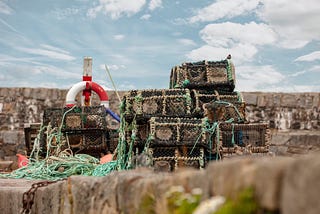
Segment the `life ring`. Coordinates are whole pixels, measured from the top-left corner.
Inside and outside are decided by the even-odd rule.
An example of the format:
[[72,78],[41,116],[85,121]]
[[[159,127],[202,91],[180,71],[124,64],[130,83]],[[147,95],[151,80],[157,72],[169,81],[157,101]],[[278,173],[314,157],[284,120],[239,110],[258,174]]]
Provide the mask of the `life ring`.
[[107,92],[98,84],[94,82],[88,81],[82,81],[73,85],[69,90],[66,96],[66,107],[73,107],[76,103],[75,99],[77,94],[82,91],[85,90],[92,90],[97,93],[100,99],[100,104],[104,106],[106,110],[106,112],[116,120],[119,122],[120,122],[120,117],[115,113],[110,110],[109,105],[109,100]]
[[97,93],[100,99],[100,103],[107,109],[109,109],[109,100],[107,92],[98,84],[94,82],[88,81],[82,81],[73,85],[69,90],[66,96],[66,105],[67,107],[71,107],[75,105],[76,103],[75,99],[77,94],[82,91],[86,89],[88,89],[92,90]]

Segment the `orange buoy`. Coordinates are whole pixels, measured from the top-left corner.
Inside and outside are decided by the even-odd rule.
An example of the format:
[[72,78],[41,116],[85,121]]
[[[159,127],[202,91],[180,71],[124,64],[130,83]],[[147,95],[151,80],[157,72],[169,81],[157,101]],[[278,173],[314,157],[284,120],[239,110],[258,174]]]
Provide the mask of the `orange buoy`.
[[100,164],[102,164],[112,161],[113,155],[111,154],[106,154],[108,155],[104,155],[104,156],[100,158]]
[[28,161],[29,161],[27,157],[21,154],[16,154],[16,155],[18,158],[18,167],[20,168],[24,166],[27,166],[28,165]]

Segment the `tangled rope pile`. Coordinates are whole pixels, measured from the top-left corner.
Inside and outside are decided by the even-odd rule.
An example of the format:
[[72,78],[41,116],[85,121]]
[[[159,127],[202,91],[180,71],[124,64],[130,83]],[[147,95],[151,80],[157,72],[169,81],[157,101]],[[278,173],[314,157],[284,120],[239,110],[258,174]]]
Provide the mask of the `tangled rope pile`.
[[[58,128],[51,129],[50,124],[46,127],[42,126],[39,131],[44,131],[47,135],[46,147],[47,151],[44,159],[41,159],[40,155],[41,149],[39,141],[40,137],[40,132],[34,142],[33,148],[29,160],[28,165],[20,168],[8,174],[0,174],[0,178],[21,178],[30,179],[53,180],[59,180],[74,175],[97,176],[103,176],[118,168],[118,160],[100,164],[99,159],[86,154],[77,154],[73,155],[69,143],[65,140],[61,131],[62,125]],[[65,112],[62,118],[62,122],[64,119],[66,114],[74,109],[72,108]]]

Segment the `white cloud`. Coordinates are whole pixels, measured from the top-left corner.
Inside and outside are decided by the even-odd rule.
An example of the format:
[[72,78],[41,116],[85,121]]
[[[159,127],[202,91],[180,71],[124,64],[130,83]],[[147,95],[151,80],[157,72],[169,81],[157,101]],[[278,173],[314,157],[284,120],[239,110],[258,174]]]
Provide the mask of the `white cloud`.
[[271,92],[291,92],[289,93],[296,92],[300,93],[305,92],[316,92],[320,91],[320,86],[318,85],[303,85],[287,84],[283,85],[283,84],[279,86],[275,86],[268,88],[264,89],[264,91]]
[[0,1],[0,13],[7,14],[8,15],[12,14],[13,10],[5,3],[6,2]]
[[75,7],[71,7],[71,8],[56,9],[52,12],[56,17],[59,20],[63,20],[71,16],[73,16],[79,13],[80,11],[80,9]]
[[287,76],[291,77],[295,77],[305,74],[320,73],[320,65],[315,65],[310,68],[300,71],[296,72]]
[[250,66],[242,66],[236,67],[236,70],[237,90],[244,91],[273,91],[276,84],[280,84],[285,78],[286,77],[279,72],[274,69],[271,65],[259,66],[252,66],[248,65]]
[[214,47],[209,45],[205,45],[197,49],[193,50],[189,53],[187,55],[188,58],[192,60],[215,60],[224,59],[229,55],[227,54],[231,54],[233,60],[236,64],[240,64],[245,61],[250,61],[253,57],[258,51],[256,47],[252,45],[248,44],[242,44],[240,43],[230,48],[218,47]]
[[139,18],[142,20],[149,20],[151,17],[151,15],[149,14],[145,14]]
[[230,22],[224,22],[226,23],[210,24],[205,27],[205,28],[200,31],[200,35],[203,40],[207,43],[212,46],[219,47],[231,47],[238,43],[243,43],[255,45],[260,45],[271,44],[276,41],[277,36],[275,32],[267,25],[262,23],[258,24],[254,22],[243,24],[234,23]]
[[[121,69],[125,69],[127,67],[124,65],[117,65],[113,64],[111,65],[107,65],[108,69],[111,71],[116,71]],[[103,64],[99,66],[101,67],[100,68],[103,70],[105,70],[105,65]]]
[[317,65],[313,66],[310,70],[310,71],[315,72],[319,72],[320,74],[320,65]]
[[118,35],[114,35],[113,38],[116,40],[122,40],[126,37],[125,36],[121,34],[116,34]]
[[283,41],[280,41],[280,45],[285,48],[301,48],[309,42],[313,40],[319,40],[320,36],[320,26],[316,20],[320,20],[320,4],[318,0],[297,0],[293,1],[277,0],[262,0],[263,3],[257,13],[261,19],[270,25],[281,37]]
[[296,77],[304,74],[308,71],[304,70],[302,71],[296,72],[292,74],[288,75],[288,76],[292,77]]
[[102,12],[102,13],[111,17],[111,19],[118,19],[123,16],[125,16],[125,15],[129,17],[139,12],[145,4],[147,0],[129,0],[131,1],[123,0],[100,0],[98,5],[93,8],[90,8],[87,13],[87,16],[94,18],[96,17],[98,13]]
[[137,89],[137,86],[130,82],[126,81],[123,82],[122,81],[119,85],[119,88],[117,89],[124,91]]
[[196,15],[190,18],[189,21],[190,23],[201,22],[211,21],[215,21],[222,18],[230,18],[238,16],[251,11],[255,9],[258,5],[260,1],[258,0],[218,0],[206,7],[199,10]]
[[206,45],[194,50],[187,54],[188,58],[194,60],[209,59],[219,59],[228,55],[228,54],[232,54],[234,61],[238,64],[245,61],[251,61],[255,55],[258,51],[257,46],[262,45],[271,44],[276,41],[277,37],[276,33],[266,25],[262,23],[258,24],[254,22],[251,22],[246,24],[242,24],[227,22],[223,23],[215,24],[210,24],[200,31],[200,35],[202,40],[206,42]]
[[293,1],[281,0],[217,0],[212,4],[197,11],[196,15],[188,19],[189,23],[212,21],[215,21],[224,18],[231,18],[244,15],[248,15],[250,12],[256,14],[268,27],[279,35],[275,44],[283,48],[292,49],[302,48],[311,41],[320,41],[320,26],[316,20],[320,20],[320,4],[318,0],[297,0]]
[[257,50],[255,46],[247,44],[238,44],[230,48],[218,47],[214,47],[209,45],[205,45],[197,49],[193,50],[189,53],[188,52],[187,56],[189,59],[197,61],[202,60],[217,60],[221,59],[221,60],[226,58],[228,54],[231,54],[234,62],[236,62],[236,64],[240,64],[245,61],[250,61],[254,56],[257,52]]
[[186,46],[195,46],[196,44],[193,40],[189,39],[181,38],[183,39],[178,39],[178,42],[183,45]]
[[40,46],[44,48],[49,50],[58,52],[66,54],[69,54],[69,52],[64,50],[60,48],[45,44],[41,44]]
[[71,61],[75,59],[75,57],[71,56],[69,52],[62,50],[62,49],[47,45],[40,45],[44,48],[33,48],[17,47],[16,49],[26,53],[36,55],[48,57],[54,59],[62,60],[67,61]]
[[313,52],[309,54],[301,56],[295,59],[294,61],[305,61],[309,62],[317,60],[320,60],[320,51],[316,51],[314,52]]
[[159,7],[162,7],[162,0],[151,0],[149,3],[149,8],[148,6],[149,10],[151,10],[152,11]]
[[7,27],[12,31],[16,33],[19,33],[13,26],[7,23],[7,22],[0,18],[0,22]]

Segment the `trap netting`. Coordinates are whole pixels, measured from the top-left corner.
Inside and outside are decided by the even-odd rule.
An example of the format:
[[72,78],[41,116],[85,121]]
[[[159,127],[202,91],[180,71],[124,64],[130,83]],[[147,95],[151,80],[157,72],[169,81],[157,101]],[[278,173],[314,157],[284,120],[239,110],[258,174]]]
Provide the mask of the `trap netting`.
[[203,61],[191,63],[183,63],[182,65],[173,67],[171,71],[170,80],[170,88],[187,88],[191,89],[194,88],[210,90],[227,91],[233,91],[235,86],[235,74],[234,67],[230,60],[223,60],[221,61]]
[[[43,127],[40,131],[40,137],[39,141],[40,149],[40,155],[45,155],[48,151],[48,140],[52,146],[62,142],[61,149],[70,148],[74,154],[79,153],[89,154],[99,158],[101,153],[105,153],[111,148],[108,148],[109,140],[109,133],[106,122],[106,112],[104,106],[94,106],[76,107],[69,108],[49,108],[44,111],[43,120]],[[59,135],[54,137],[54,133],[58,130]]]

